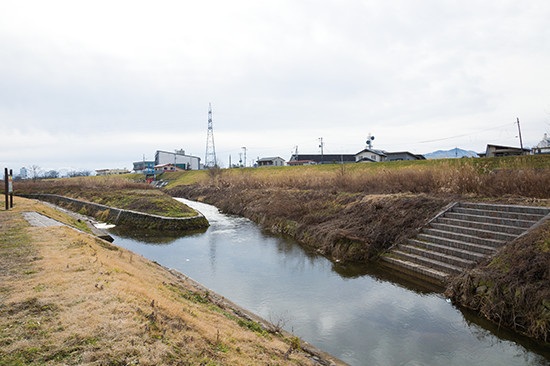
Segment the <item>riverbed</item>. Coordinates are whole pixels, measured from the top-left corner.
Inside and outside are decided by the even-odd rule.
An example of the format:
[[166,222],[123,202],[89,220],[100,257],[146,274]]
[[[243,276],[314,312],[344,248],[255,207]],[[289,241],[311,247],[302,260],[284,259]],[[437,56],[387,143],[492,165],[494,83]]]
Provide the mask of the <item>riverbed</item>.
[[511,332],[497,328],[474,315],[458,309],[446,300],[437,289],[429,289],[406,281],[375,265],[354,265],[335,263],[287,238],[269,234],[247,219],[219,213],[216,207],[182,199],[178,199],[204,214],[212,225],[206,230],[182,236],[166,233],[140,232],[126,232],[113,228],[110,232],[115,239],[114,244],[127,248],[167,267],[174,268],[245,308],[299,336],[314,345],[352,365],[549,365],[550,350]]

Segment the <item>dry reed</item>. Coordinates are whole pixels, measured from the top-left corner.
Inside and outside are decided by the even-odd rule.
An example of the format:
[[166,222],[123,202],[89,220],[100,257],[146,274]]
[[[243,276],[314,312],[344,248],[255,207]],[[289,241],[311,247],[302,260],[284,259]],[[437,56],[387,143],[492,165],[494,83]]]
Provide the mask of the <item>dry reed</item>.
[[280,188],[304,190],[323,190],[373,194],[405,193],[452,194],[463,195],[471,194],[488,197],[499,197],[505,195],[516,195],[537,198],[550,198],[550,168],[523,168],[492,170],[482,166],[478,167],[468,164],[440,164],[436,166],[412,166],[396,169],[351,169],[344,165],[338,169],[330,170],[294,169],[276,175],[260,174],[255,171],[243,171],[239,174],[219,173],[200,183],[206,186],[214,185],[219,188],[238,187],[245,189],[261,189]]

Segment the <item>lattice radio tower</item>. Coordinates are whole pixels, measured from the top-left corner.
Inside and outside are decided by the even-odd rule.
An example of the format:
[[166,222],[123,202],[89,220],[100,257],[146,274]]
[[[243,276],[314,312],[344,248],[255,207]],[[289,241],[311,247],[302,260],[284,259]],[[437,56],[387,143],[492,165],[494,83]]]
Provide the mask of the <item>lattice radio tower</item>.
[[216,158],[213,132],[212,119],[212,110],[211,103],[209,103],[208,116],[208,128],[206,146],[205,160],[204,167],[207,168],[212,168],[217,167],[217,162]]

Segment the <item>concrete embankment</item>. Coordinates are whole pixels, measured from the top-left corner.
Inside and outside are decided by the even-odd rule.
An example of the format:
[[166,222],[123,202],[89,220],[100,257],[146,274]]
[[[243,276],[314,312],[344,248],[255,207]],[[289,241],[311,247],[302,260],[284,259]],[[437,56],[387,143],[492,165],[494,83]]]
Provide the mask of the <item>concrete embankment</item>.
[[22,194],[21,197],[31,198],[53,203],[84,215],[91,216],[103,221],[117,225],[147,229],[174,230],[193,230],[205,228],[209,226],[207,219],[200,213],[192,217],[177,218],[155,215],[129,210],[121,209],[100,204],[75,199],[58,195],[48,194]]

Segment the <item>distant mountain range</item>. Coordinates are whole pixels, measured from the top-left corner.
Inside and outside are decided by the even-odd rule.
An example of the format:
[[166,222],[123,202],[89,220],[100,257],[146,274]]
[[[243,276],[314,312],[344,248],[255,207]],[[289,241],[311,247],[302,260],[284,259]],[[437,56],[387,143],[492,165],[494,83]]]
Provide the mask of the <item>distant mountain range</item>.
[[465,150],[458,148],[454,148],[449,150],[439,150],[429,153],[422,155],[427,159],[445,159],[452,158],[473,157],[478,157],[478,153],[474,151],[469,150]]

